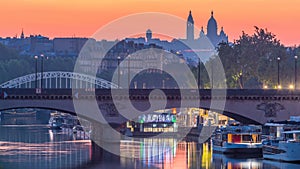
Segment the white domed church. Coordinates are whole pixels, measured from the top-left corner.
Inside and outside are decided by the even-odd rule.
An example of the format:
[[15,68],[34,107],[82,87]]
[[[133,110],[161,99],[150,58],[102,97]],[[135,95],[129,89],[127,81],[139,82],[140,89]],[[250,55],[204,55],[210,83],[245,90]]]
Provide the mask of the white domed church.
[[[213,11],[212,10],[210,19],[208,20],[207,27],[207,34],[204,33],[203,26],[200,31],[198,40],[199,39],[207,37],[210,41],[214,47],[217,47],[219,43],[224,42],[228,43],[228,37],[224,31],[222,26],[221,29],[221,30],[218,35],[218,26],[216,20],[215,20]],[[187,33],[186,39],[189,43],[193,43],[193,41],[197,41],[197,39],[195,39],[194,38],[194,22],[191,10],[189,13],[189,15],[187,21],[187,30],[186,35]]]

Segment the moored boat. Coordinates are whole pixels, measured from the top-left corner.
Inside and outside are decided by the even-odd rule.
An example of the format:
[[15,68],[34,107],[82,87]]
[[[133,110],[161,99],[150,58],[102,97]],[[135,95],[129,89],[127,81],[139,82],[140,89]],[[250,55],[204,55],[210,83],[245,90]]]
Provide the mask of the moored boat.
[[263,158],[268,159],[281,161],[296,162],[300,162],[300,130],[292,130],[290,131],[286,131],[282,132],[284,136],[283,138],[276,138],[268,139],[264,141],[263,150]]
[[61,129],[61,128],[63,125],[64,121],[63,117],[59,116],[54,116],[55,117],[51,117],[49,120],[49,125],[51,129]]
[[249,125],[251,126],[230,126],[222,127],[217,130],[216,131],[215,135],[212,140],[213,142],[213,150],[214,152],[218,152],[226,154],[253,154],[262,155],[261,129],[261,127],[259,126]]

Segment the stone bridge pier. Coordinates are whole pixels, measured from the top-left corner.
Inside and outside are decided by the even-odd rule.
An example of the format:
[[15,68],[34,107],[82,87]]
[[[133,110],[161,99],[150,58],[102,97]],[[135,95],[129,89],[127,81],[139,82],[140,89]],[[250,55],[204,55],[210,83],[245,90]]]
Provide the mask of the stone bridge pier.
[[107,161],[111,161],[114,163],[118,163],[120,160],[120,143],[121,135],[118,131],[121,125],[117,124],[112,125],[108,124],[104,124],[99,122],[93,122],[92,125],[91,139],[92,143],[92,161],[97,162],[104,160]]

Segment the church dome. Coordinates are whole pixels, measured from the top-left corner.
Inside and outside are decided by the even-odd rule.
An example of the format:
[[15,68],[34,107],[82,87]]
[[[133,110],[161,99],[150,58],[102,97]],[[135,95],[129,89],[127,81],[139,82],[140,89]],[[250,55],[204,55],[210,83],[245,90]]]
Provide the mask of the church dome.
[[207,27],[207,34],[210,35],[217,35],[217,23],[213,15],[213,10],[211,13],[211,17],[208,22]]

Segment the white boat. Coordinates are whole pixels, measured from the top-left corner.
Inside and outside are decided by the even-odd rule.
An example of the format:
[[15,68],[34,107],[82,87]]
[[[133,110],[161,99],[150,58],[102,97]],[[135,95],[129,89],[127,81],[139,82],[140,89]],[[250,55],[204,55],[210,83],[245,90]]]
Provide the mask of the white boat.
[[300,130],[292,130],[290,131],[285,131],[281,133],[285,136],[284,137],[280,139],[280,138],[269,139],[265,141],[264,140],[263,151],[263,158],[268,159],[283,161],[294,162],[300,161]]
[[72,128],[73,132],[73,133],[77,133],[79,131],[84,131],[83,127],[79,125],[77,125]]
[[230,126],[222,127],[216,131],[215,135],[212,140],[213,142],[213,150],[214,152],[218,152],[226,154],[254,154],[261,155],[262,153],[261,131],[261,127],[260,126],[256,126],[250,125],[252,126]]
[[51,129],[61,129],[61,126],[62,128],[64,122],[64,118],[59,116],[54,116],[55,117],[51,117],[49,120],[49,125]]

